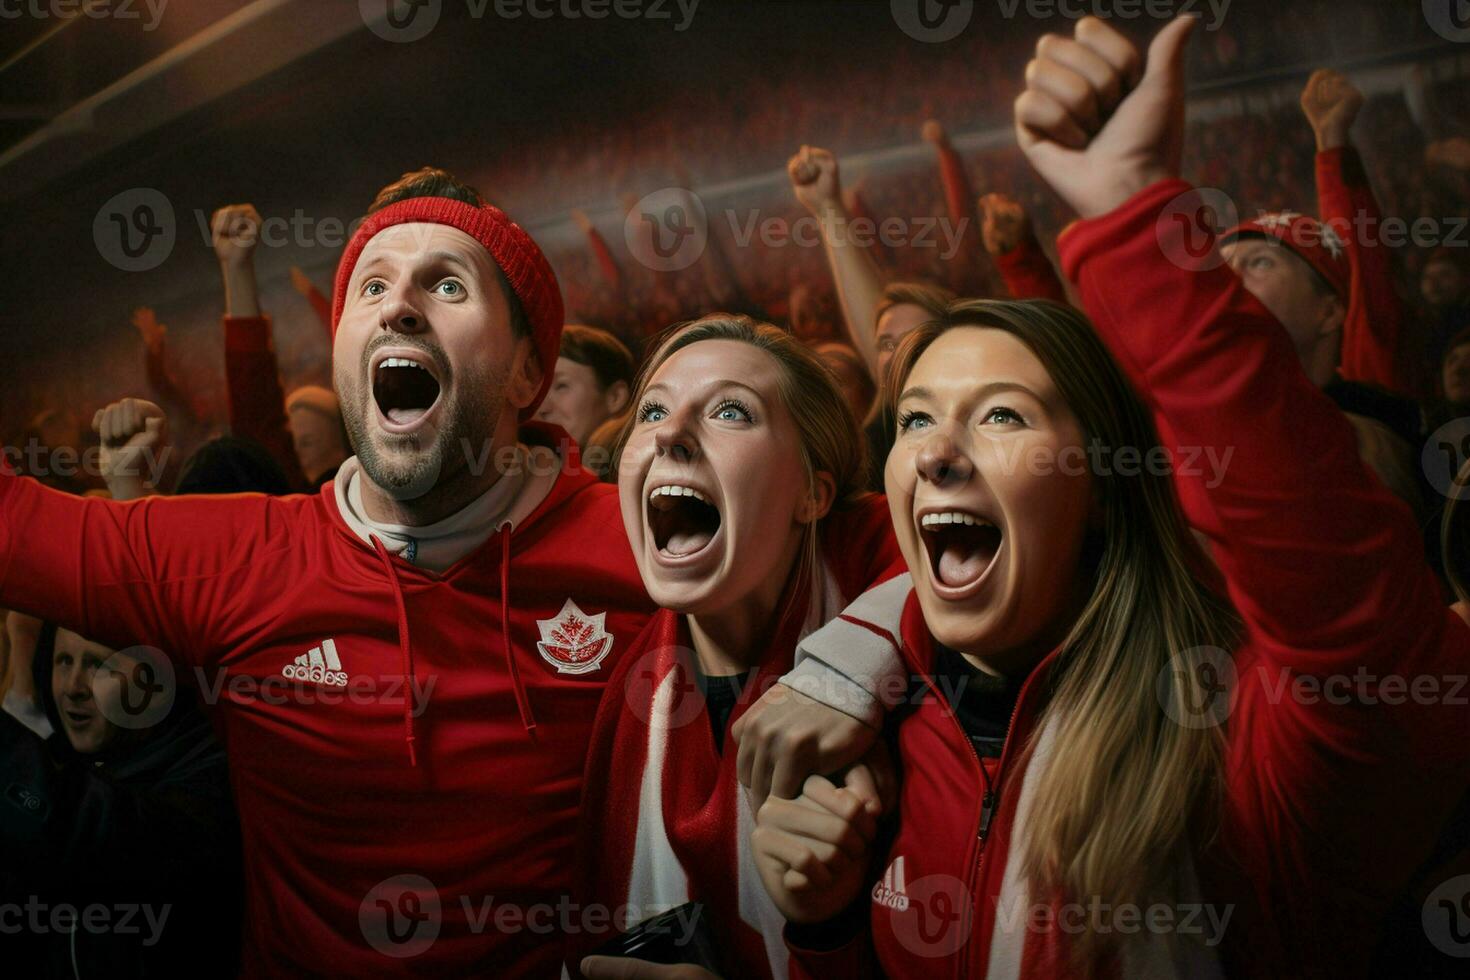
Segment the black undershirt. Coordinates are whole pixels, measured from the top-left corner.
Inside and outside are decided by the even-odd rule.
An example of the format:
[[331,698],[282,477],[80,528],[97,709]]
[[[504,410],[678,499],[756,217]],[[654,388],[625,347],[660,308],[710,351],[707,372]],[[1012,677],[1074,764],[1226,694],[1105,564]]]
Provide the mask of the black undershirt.
[[958,653],[936,643],[935,679],[942,693],[949,700],[959,722],[980,758],[998,758],[1001,754],[1009,725],[1019,694],[1021,682],[981,671]]
[[729,719],[739,700],[742,691],[750,676],[749,672],[740,674],[710,676],[696,670],[699,685],[704,697],[717,752],[722,754],[724,737]]

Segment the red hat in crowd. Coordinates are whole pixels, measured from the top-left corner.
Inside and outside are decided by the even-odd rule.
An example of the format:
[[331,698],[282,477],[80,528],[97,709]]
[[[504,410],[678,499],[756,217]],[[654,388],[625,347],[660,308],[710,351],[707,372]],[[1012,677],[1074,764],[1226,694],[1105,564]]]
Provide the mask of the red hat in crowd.
[[452,198],[423,196],[403,199],[369,215],[352,236],[340,260],[334,284],[331,327],[334,337],[353,270],[367,242],[386,228],[407,223],[430,223],[451,226],[471,236],[487,249],[523,308],[543,375],[542,384],[532,403],[520,412],[523,419],[533,415],[550,386],[559,349],[564,313],[559,285],[547,259],[531,237],[499,209],[491,205],[475,206]]
[[1335,228],[1292,210],[1265,214],[1244,222],[1223,234],[1219,244],[1225,245],[1243,237],[1260,237],[1276,239],[1300,256],[1345,302],[1350,294],[1351,271],[1345,242]]

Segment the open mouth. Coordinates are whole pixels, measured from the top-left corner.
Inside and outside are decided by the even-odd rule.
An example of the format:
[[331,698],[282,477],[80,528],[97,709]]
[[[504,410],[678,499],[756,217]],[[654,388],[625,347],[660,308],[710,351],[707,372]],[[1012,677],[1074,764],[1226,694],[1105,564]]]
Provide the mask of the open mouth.
[[80,727],[84,726],[90,722],[92,715],[87,712],[81,712],[69,709],[63,711],[63,715],[74,725]]
[[937,582],[948,589],[960,590],[975,585],[992,565],[999,551],[1003,537],[999,528],[985,518],[962,511],[945,511],[925,514],[921,516],[921,536],[929,555],[931,569]]
[[373,395],[382,417],[396,426],[412,426],[427,415],[439,398],[441,387],[438,380],[426,364],[404,357],[389,356],[381,359],[372,371]]
[[647,506],[647,521],[659,553],[669,558],[682,558],[696,554],[708,546],[720,527],[721,517],[719,510],[702,492],[681,484],[655,487],[649,494]]

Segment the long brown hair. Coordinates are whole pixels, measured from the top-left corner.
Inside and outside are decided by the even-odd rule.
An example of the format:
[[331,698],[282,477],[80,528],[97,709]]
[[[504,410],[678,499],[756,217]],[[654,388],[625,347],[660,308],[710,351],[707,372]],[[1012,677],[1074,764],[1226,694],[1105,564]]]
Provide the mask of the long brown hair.
[[[1138,474],[1121,475],[1115,467],[1092,475],[1093,494],[1101,525],[1087,549],[1091,592],[1062,644],[1050,680],[1050,698],[1034,734],[1053,727],[1055,749],[1038,779],[1024,842],[1023,865],[1034,894],[1142,905],[1177,897],[1175,862],[1215,828],[1223,769],[1223,734],[1218,726],[1187,727],[1172,720],[1165,710],[1166,697],[1175,705],[1208,703],[1208,694],[1188,658],[1201,649],[1233,650],[1241,630],[1236,612],[1197,577],[1206,562],[1184,521],[1169,475],[1140,466]],[[919,327],[901,342],[889,372],[888,396],[892,405],[921,354],[944,332],[963,325],[995,328],[1015,336],[1037,356],[1076,417],[1089,444],[1110,448],[1137,447],[1145,460],[1159,443],[1150,415],[1085,317],[1071,308],[1046,301],[969,301],[953,303],[942,320]],[[1089,930],[1077,938],[1077,955],[1093,962],[1108,949],[1106,937]]]

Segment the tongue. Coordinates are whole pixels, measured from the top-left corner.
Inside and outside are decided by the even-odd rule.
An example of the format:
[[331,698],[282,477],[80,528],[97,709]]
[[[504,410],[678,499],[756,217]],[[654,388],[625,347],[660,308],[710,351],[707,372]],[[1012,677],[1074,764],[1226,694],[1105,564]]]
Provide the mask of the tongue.
[[405,425],[415,422],[426,414],[426,410],[421,408],[392,408],[387,411],[386,417],[395,424]]
[[946,545],[939,558],[938,565],[938,572],[941,582],[948,587],[959,588],[971,583],[983,573],[987,564],[986,556],[984,550],[963,542],[954,542]]
[[662,550],[673,557],[679,557],[695,553],[706,546],[712,539],[714,533],[704,530],[686,532],[682,531],[673,533]]

